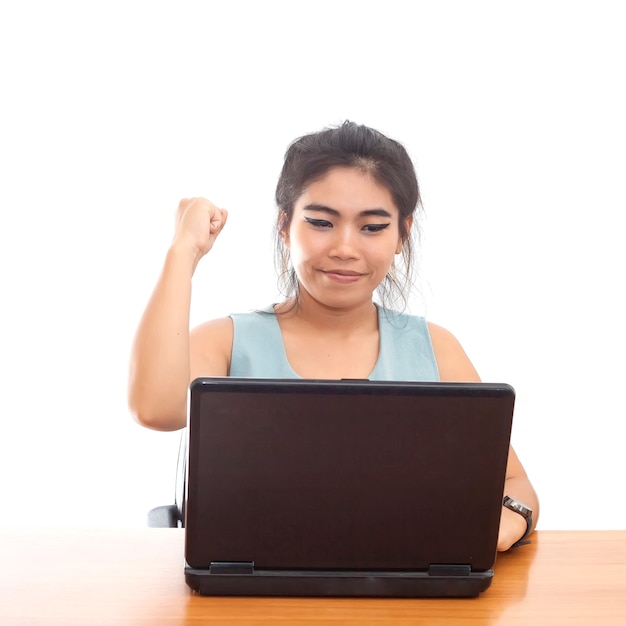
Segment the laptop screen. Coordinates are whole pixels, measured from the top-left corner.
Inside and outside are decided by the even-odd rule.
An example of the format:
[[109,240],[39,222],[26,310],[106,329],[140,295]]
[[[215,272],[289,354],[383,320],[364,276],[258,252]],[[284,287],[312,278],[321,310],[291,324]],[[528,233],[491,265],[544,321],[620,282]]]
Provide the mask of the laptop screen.
[[256,569],[295,570],[410,571],[426,569],[433,563],[464,563],[476,570],[492,568],[495,556],[515,392],[510,386],[479,383],[387,383],[363,381],[324,381],[212,378],[194,381],[191,392],[186,533],[186,560],[191,567],[208,568],[212,562],[253,562]]

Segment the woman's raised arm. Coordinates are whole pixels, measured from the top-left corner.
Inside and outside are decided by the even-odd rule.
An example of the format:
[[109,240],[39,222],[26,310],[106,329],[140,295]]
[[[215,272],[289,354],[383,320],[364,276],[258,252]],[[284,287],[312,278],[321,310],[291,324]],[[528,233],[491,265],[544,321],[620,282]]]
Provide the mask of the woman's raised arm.
[[227,211],[218,208],[203,198],[183,199],[177,209],[175,235],[166,256],[161,273],[139,324],[131,353],[128,394],[129,407],[135,419],[142,425],[159,430],[174,430],[185,426],[187,411],[187,393],[191,375],[190,356],[190,336],[189,332],[192,278],[198,262],[210,250],[227,220]]

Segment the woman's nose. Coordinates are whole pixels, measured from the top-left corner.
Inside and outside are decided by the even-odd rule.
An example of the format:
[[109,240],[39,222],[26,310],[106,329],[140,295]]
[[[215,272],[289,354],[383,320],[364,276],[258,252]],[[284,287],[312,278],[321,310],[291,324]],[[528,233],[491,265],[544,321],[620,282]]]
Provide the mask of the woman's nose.
[[343,229],[335,229],[334,234],[329,256],[344,259],[351,259],[359,257],[358,243],[356,234],[350,229],[347,228]]

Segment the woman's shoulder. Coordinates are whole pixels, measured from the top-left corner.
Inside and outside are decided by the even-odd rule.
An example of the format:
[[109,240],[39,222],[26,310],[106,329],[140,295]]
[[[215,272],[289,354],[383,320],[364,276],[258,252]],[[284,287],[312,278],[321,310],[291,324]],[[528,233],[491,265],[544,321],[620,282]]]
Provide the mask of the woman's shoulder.
[[230,367],[231,351],[233,336],[233,320],[229,317],[223,317],[207,321],[193,328],[190,334],[190,363],[192,379],[199,376],[226,376]]
[[233,319],[229,316],[208,320],[196,326],[192,329],[191,334],[193,336],[201,335],[202,336],[232,332],[233,326]]
[[272,305],[261,309],[253,309],[246,311],[231,312],[227,316],[211,319],[200,324],[193,328],[192,333],[207,333],[228,331],[233,329],[234,321],[245,320],[251,320],[275,316]]
[[455,336],[447,329],[429,320],[427,324],[432,341],[436,341],[443,346],[453,347],[456,346],[460,347],[460,344]]
[[460,382],[466,382],[479,381],[479,376],[477,372],[459,341],[450,331],[443,327],[432,322],[428,321],[427,324],[440,375],[441,381]]
[[228,316],[212,319],[198,325],[192,329],[190,337],[192,350],[196,345],[202,347],[211,346],[210,350],[221,349],[222,353],[230,355],[234,339],[236,333],[243,336],[247,334],[261,331],[269,326],[273,327],[277,323],[273,308],[270,306],[262,309],[230,313]]
[[460,343],[450,331],[443,327],[432,322],[422,315],[409,313],[381,307],[379,310],[379,317],[393,325],[405,326],[409,324],[416,326],[422,327],[427,330],[430,336],[433,347],[437,346],[440,350],[454,352],[458,350],[462,350]]

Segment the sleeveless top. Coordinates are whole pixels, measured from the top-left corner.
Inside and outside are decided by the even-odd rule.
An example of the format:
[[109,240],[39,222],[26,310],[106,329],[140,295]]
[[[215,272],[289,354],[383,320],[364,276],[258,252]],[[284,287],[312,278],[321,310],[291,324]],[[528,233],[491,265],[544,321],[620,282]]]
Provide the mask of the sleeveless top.
[[[422,317],[400,313],[377,306],[379,329],[379,352],[376,364],[368,379],[373,380],[404,381],[439,381],[439,374],[426,320]],[[286,354],[279,324],[271,306],[265,310],[246,313],[231,314],[234,331],[230,371],[229,375],[235,377],[278,378],[301,378],[290,366]]]

